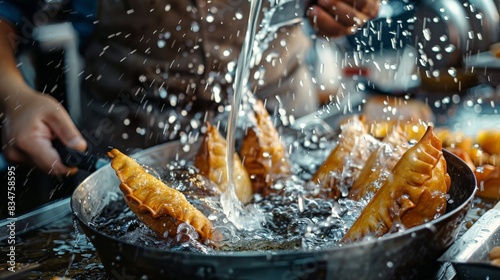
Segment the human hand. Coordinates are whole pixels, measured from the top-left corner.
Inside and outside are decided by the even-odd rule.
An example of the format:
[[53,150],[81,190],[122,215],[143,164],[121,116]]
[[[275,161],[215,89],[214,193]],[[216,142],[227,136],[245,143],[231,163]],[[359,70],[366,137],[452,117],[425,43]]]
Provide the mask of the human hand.
[[83,152],[86,148],[87,144],[62,105],[49,95],[45,95],[30,89],[26,88],[19,90],[17,94],[12,94],[2,101],[4,106],[5,118],[2,134],[5,155],[7,160],[12,163],[28,163],[33,164],[45,172],[52,175],[69,175],[76,172],[76,168],[69,168],[62,163],[59,155],[52,145],[54,139],[59,138],[64,145]]
[[318,0],[316,4],[312,5],[307,12],[307,17],[319,36],[338,37],[352,34],[356,32],[357,28],[364,25],[366,21],[374,18],[378,13],[380,0]]

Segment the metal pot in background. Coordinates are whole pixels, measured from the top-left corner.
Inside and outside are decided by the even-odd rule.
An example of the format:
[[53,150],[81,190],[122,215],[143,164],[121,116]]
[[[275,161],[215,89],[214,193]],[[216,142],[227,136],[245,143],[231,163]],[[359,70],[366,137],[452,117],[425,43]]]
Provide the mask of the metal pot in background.
[[422,93],[451,92],[465,92],[469,89],[479,84],[478,76],[467,69],[466,64],[470,57],[488,50],[490,45],[500,40],[500,26],[498,4],[498,0],[423,0],[417,2],[415,16],[415,23],[412,35],[414,47],[418,52],[418,67],[421,84]]
[[414,44],[419,53],[420,57],[419,66],[429,69],[440,69],[460,65],[463,53],[471,45],[471,41],[468,37],[469,33],[472,32],[471,24],[467,19],[467,15],[462,5],[459,0],[449,0],[445,1],[435,0],[424,0],[417,3],[415,15],[415,24],[413,36]]
[[375,54],[389,50],[395,50],[402,49],[407,45],[411,44],[411,28],[415,14],[415,0],[391,0],[387,1],[381,1],[377,18],[369,21],[357,32],[353,35],[347,36],[347,40],[354,51],[361,52],[365,54]]
[[499,11],[497,7],[499,1],[489,0],[424,0],[418,2],[416,6],[415,19],[415,25],[413,35],[413,39],[414,45],[419,52],[421,59],[419,65],[427,69],[445,69],[449,67],[461,67],[465,58],[469,55],[488,50],[489,46],[494,43],[499,41],[500,37],[500,28]]
[[500,15],[497,6],[500,1],[496,0],[470,0],[466,1],[462,0],[463,5],[468,15],[468,19],[471,25],[473,34],[468,37],[474,37],[470,52],[466,52],[467,55],[473,55],[488,50],[491,44],[500,41]]

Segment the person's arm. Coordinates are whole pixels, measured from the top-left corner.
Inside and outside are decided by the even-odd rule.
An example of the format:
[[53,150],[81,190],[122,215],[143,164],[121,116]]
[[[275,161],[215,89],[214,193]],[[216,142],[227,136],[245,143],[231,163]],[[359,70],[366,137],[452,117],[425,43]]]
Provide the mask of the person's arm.
[[366,21],[372,19],[377,16],[380,2],[380,0],[318,0],[315,5],[311,6],[307,13],[308,18],[318,35],[329,37],[339,37],[353,34],[357,29],[359,27],[364,25]]
[[3,118],[2,129],[2,142],[3,152],[9,162],[14,163],[29,163],[35,165],[45,172],[55,175],[68,174],[75,170],[63,165],[57,152],[52,146],[52,141],[57,138],[68,147],[85,151],[86,143],[64,108],[53,97],[37,92],[27,84],[19,71],[15,57],[17,36],[15,28],[6,21],[0,19],[0,68],[0,111]]

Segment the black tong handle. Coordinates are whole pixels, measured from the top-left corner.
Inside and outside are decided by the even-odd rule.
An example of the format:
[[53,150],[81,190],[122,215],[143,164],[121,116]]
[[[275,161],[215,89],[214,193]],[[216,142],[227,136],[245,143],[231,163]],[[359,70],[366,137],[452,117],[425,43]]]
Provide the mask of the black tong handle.
[[64,164],[69,167],[77,167],[81,170],[89,172],[93,172],[109,162],[109,161],[94,154],[88,152],[82,152],[69,148],[63,144],[60,140],[57,139],[52,142],[53,146],[59,154],[63,163]]

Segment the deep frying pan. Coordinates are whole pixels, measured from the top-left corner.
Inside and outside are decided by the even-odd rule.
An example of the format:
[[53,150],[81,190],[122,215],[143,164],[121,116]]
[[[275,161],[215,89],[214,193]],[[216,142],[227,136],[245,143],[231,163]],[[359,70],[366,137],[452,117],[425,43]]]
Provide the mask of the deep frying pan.
[[[444,154],[448,164],[448,171],[451,177],[450,200],[446,214],[431,222],[399,233],[388,235],[377,240],[360,242],[339,247],[310,251],[236,252],[220,252],[209,254],[182,252],[174,252],[136,245],[98,231],[89,224],[93,218],[98,215],[104,206],[104,202],[110,193],[119,193],[119,182],[111,167],[107,165],[91,175],[76,188],[71,200],[71,206],[76,220],[94,246],[110,278],[119,279],[374,279],[409,278],[422,277],[421,272],[436,269],[435,261],[454,241],[458,233],[460,224],[469,208],[476,189],[475,177],[469,167],[457,157],[445,150]],[[172,142],[144,150],[133,157],[140,162],[153,167],[161,167],[177,159],[192,159],[196,150],[184,152],[179,142]]]

